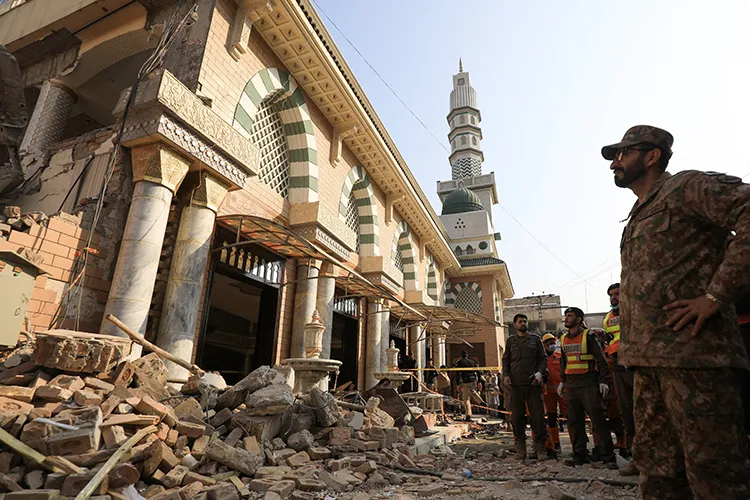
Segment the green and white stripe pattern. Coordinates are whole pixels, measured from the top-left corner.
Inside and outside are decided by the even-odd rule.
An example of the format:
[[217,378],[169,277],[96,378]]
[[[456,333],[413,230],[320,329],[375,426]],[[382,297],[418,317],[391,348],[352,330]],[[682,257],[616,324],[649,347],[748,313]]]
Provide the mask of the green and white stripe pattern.
[[434,262],[434,257],[430,254],[428,254],[427,259],[427,290],[428,296],[434,300],[438,301],[438,283],[437,274]]
[[481,304],[482,296],[482,289],[480,284],[476,282],[459,282],[452,286],[448,286],[445,301],[446,306],[451,306],[482,314]]
[[415,253],[415,246],[413,243],[410,229],[404,220],[398,223],[394,237],[392,248],[392,257],[395,261],[395,255],[398,253],[401,257],[403,265],[404,290],[410,291],[413,290],[419,290],[417,259]]
[[362,166],[355,166],[350,171],[345,179],[341,194],[339,208],[339,216],[345,223],[350,194],[353,193],[356,201],[359,225],[360,256],[380,256],[379,245],[379,226],[374,194],[370,179],[365,170]]
[[274,68],[264,68],[252,77],[245,86],[236,108],[233,123],[233,127],[249,140],[255,116],[261,104],[268,99],[273,99],[276,104],[276,108],[283,125],[288,144],[290,181],[289,188],[289,203],[304,203],[318,201],[318,171],[316,143],[313,126],[305,100],[303,89],[297,85],[293,77],[286,70]]

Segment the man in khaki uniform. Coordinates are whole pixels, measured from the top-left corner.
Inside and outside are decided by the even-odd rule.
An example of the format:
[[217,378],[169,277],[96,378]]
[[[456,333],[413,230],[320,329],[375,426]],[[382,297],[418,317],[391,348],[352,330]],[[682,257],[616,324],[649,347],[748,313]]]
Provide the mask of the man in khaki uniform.
[[[616,186],[630,188],[638,199],[630,213],[621,241],[622,275],[620,294],[621,343],[618,355],[620,364],[635,368],[634,388],[635,440],[632,447],[640,475],[640,488],[644,499],[750,499],[750,475],[745,465],[745,438],[742,427],[738,370],[750,369],[738,328],[734,304],[750,287],[750,186],[735,177],[711,172],[685,171],[672,175],[665,171],[672,153],[673,135],[653,126],[636,126],[627,131],[622,141],[602,148],[603,158],[610,160]],[[737,234],[727,247],[726,242],[732,230]]]

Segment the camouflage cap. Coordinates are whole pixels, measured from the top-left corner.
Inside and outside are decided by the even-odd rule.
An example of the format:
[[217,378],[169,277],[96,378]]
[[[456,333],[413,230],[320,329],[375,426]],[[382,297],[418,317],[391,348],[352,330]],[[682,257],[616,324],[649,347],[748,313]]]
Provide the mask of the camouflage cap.
[[643,143],[651,144],[665,150],[671,154],[671,149],[673,142],[673,135],[662,129],[656,127],[645,125],[639,125],[630,128],[625,134],[622,140],[618,143],[602,147],[601,153],[603,157],[608,160],[613,160],[618,150],[630,146]]

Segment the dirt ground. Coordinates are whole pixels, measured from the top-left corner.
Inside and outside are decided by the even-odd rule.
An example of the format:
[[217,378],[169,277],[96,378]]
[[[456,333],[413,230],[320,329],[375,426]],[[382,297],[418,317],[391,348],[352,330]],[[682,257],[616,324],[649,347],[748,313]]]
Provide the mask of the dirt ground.
[[[615,470],[609,470],[593,464],[573,468],[564,465],[562,460],[570,456],[572,450],[566,435],[561,437],[563,452],[559,460],[529,461],[521,462],[514,459],[512,450],[513,436],[498,424],[492,424],[474,426],[476,433],[451,445],[435,449],[428,455],[419,455],[414,458],[417,467],[427,470],[446,473],[443,478],[407,473],[382,467],[378,471],[386,481],[378,486],[373,482],[348,493],[326,494],[319,497],[328,500],[367,500],[382,499],[405,500],[423,498],[438,500],[464,498],[479,500],[508,499],[526,500],[551,498],[558,499],[602,500],[611,499],[642,499],[637,487],[637,477],[623,477]],[[604,484],[607,480],[630,484],[625,486]],[[583,479],[578,483],[563,482],[555,479]],[[466,477],[464,471],[470,471],[471,478]],[[504,480],[482,480],[491,477]],[[531,446],[530,435],[526,445]]]

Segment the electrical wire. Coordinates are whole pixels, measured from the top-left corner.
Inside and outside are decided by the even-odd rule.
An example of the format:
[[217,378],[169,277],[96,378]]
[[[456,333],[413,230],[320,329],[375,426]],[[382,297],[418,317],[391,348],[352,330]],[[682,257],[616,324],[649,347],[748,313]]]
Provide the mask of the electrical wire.
[[[331,24],[341,35],[344,39],[355,51],[404,107],[420,124],[445,151],[449,152],[446,146],[431,131],[425,124],[405,102],[393,88],[388,83],[356,46],[350,40],[332,19],[320,6],[316,0],[312,0],[316,7]],[[579,279],[596,289],[595,287],[567,264],[543,243],[516,218],[511,212],[498,202],[501,209],[524,231],[556,260],[575,275]]]
[[316,7],[331,24],[341,35],[345,40],[357,53],[381,81],[409,112],[430,135],[446,152],[450,153],[446,146],[436,136],[406,103],[400,96],[388,83],[359,50],[349,39],[330,17],[325,12],[315,0],[312,0]]
[[104,205],[105,195],[117,162],[118,155],[129,113],[135,101],[139,85],[145,77],[159,67],[165,55],[175,40],[177,35],[191,20],[195,21],[197,0],[193,0],[192,5],[178,22],[178,14],[183,6],[184,0],[179,0],[172,15],[166,24],[157,44],[152,53],[140,68],[125,106],[119,129],[115,138],[98,197],[85,245],[76,257],[71,273],[71,281],[63,295],[64,299],[58,307],[50,322],[50,328],[62,318],[67,318],[76,294],[78,298],[74,324],[74,329],[79,329],[84,284],[89,255],[92,251],[92,242]]

